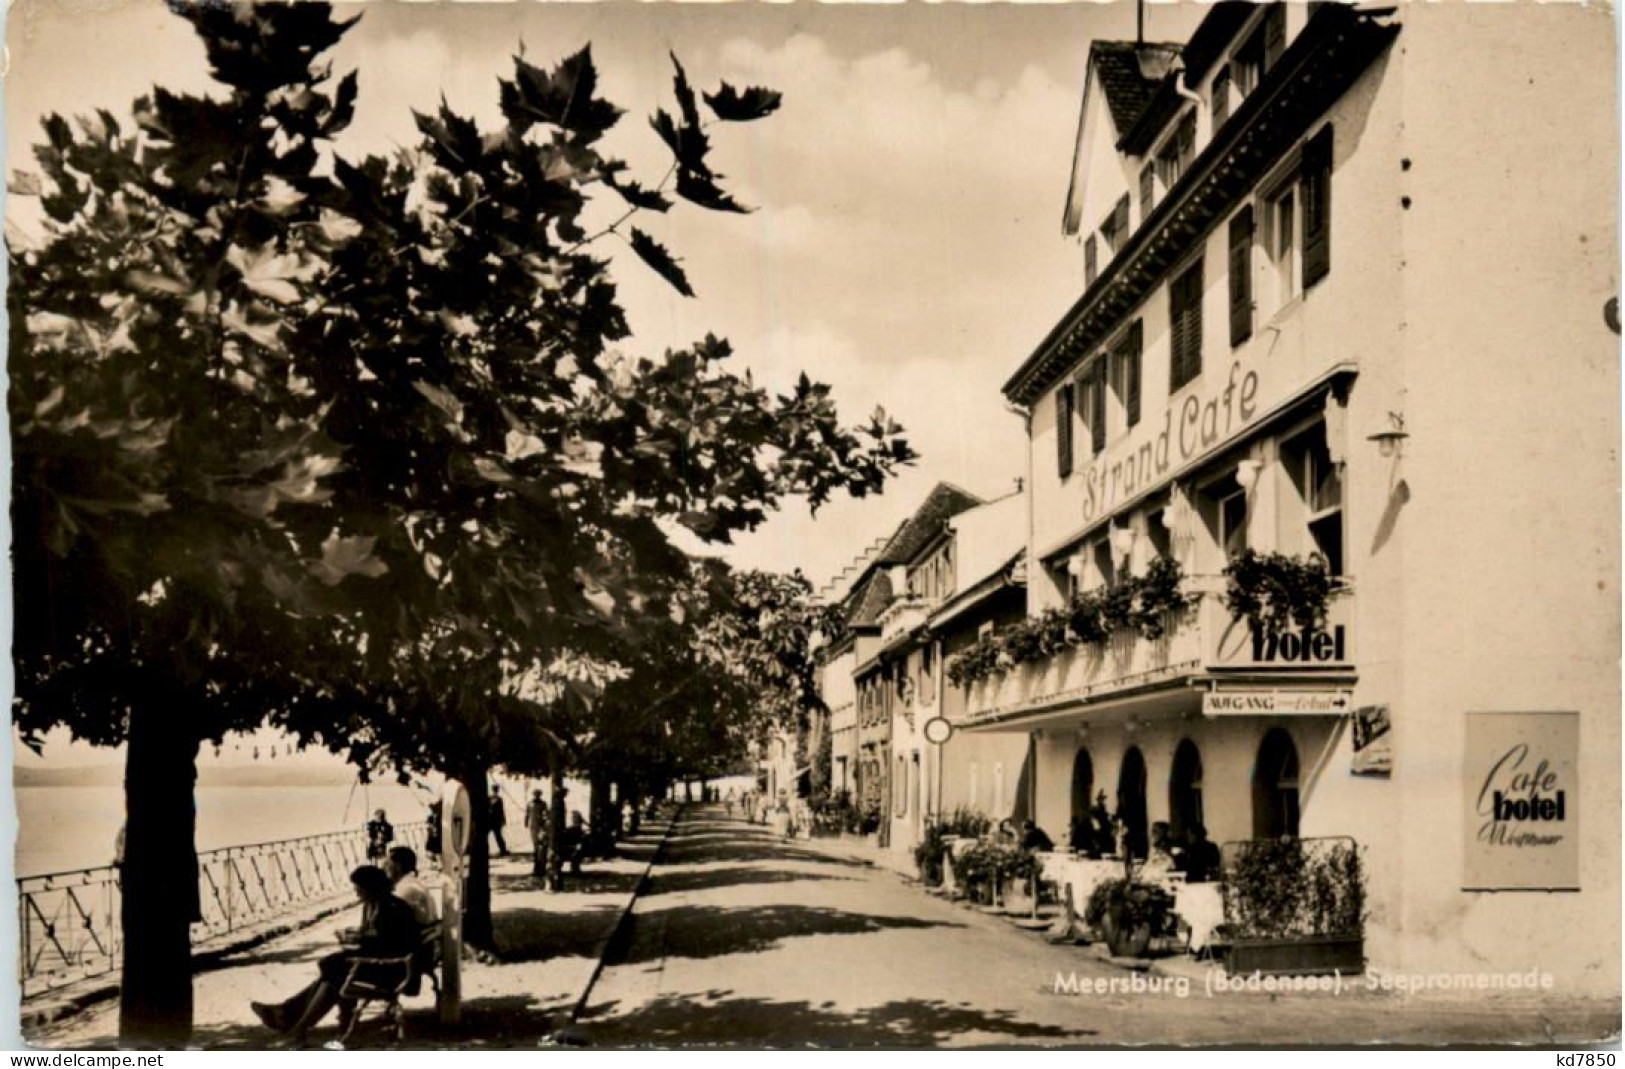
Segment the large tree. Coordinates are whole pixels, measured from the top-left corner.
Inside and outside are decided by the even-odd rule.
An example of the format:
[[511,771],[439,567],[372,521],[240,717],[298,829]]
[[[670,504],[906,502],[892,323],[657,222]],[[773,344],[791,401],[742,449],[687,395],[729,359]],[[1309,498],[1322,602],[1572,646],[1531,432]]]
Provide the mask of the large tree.
[[[327,144],[351,119],[355,75],[334,82],[321,58],[346,29],[322,4],[255,6],[178,5],[203,38],[220,92],[206,98],[158,90],[136,102],[130,128],[103,111],[76,124],[48,118],[38,177],[20,178],[13,191],[39,194],[46,221],[42,240],[13,254],[10,292],[18,725],[29,739],[58,724],[100,744],[128,742],[123,1035],[128,1042],[177,1043],[190,1032],[189,902],[171,892],[176,874],[194,872],[192,786],[198,742],[272,718],[361,760],[445,769],[483,792],[486,769],[509,752],[566,753],[581,741],[591,683],[567,680],[566,699],[543,703],[514,694],[515,683],[568,661],[625,661],[670,614],[690,569],[668,533],[676,523],[713,542],[757,524],[786,497],[871,492],[913,454],[881,412],[860,429],[842,427],[827,389],[803,378],[790,395],[774,398],[728,368],[728,345],[712,338],[653,359],[612,352],[628,333],[602,245],[619,240],[684,293],[691,289],[677,261],[632,220],[686,202],[712,211],[740,211],[709,162],[710,136],[682,67],[675,71],[676,115],[657,111],[651,125],[673,155],[665,181],[640,186],[597,143],[622,113],[596,95],[596,72],[585,50],[547,72],[521,59],[501,86],[504,125],[486,132],[448,108],[419,119],[422,143],[395,156],[350,163]],[[777,107],[777,94],[722,86],[704,99],[716,121],[755,120]],[[582,222],[595,195],[624,202],[613,222],[591,233]],[[488,912],[470,930],[488,936]]]

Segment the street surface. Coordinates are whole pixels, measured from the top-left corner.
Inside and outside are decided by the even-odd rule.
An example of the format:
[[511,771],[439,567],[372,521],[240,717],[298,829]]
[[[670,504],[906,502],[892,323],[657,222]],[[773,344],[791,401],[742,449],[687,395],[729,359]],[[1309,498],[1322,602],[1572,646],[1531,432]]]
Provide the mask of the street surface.
[[1005,920],[928,896],[890,871],[824,852],[824,844],[786,841],[713,807],[690,809],[678,823],[633,912],[630,934],[613,950],[568,1041],[596,1046],[711,1045],[798,1047],[1003,1046],[1420,1043],[1572,1043],[1618,1031],[1619,1003],[1532,1004],[1497,998],[1410,999],[1372,994],[1205,994],[1199,981],[1187,993],[1056,994],[1056,977],[1128,979],[1133,975],[1084,948],[1053,945]]

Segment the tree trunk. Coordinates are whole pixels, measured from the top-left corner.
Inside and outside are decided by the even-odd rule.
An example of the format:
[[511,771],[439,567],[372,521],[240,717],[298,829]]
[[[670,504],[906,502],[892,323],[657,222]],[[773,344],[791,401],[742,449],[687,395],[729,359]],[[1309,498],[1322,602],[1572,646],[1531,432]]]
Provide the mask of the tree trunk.
[[465,858],[466,888],[464,903],[463,935],[466,945],[494,953],[496,949],[492,916],[489,855],[490,818],[489,783],[489,766],[479,763],[471,763],[462,770],[463,783],[469,795],[472,818],[472,827],[467,857]]
[[122,927],[124,944],[119,1024],[120,1044],[136,1047],[182,1047],[189,1041],[194,1019],[190,956],[190,926],[199,914],[198,862],[195,847],[195,785],[198,742],[185,705],[144,701],[132,706],[125,776],[126,829],[122,873]]
[[551,848],[548,855],[546,870],[546,886],[551,891],[558,892],[563,890],[563,853],[562,846],[565,827],[566,805],[561,761],[554,759],[550,773],[549,830],[548,837]]
[[594,856],[605,856],[610,854],[610,836],[611,822],[609,816],[609,781],[607,775],[600,771],[594,771],[589,776],[589,819],[592,844],[589,853]]

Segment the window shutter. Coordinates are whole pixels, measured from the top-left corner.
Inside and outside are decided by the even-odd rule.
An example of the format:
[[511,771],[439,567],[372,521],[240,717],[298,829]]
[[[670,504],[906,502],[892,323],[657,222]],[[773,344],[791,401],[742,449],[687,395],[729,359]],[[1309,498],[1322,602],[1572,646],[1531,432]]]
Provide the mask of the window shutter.
[[1103,357],[1096,364],[1091,376],[1089,392],[1090,409],[1089,414],[1092,454],[1098,454],[1104,450],[1106,442],[1106,408],[1105,401],[1107,385],[1107,359]]
[[1285,11],[1283,5],[1277,4],[1272,6],[1264,20],[1264,42],[1263,69],[1266,71],[1273,67],[1285,50]]
[[1056,397],[1056,426],[1058,457],[1058,474],[1063,479],[1070,475],[1073,469],[1072,428],[1074,413],[1073,384],[1067,383],[1058,390]]
[[1253,312],[1251,268],[1251,253],[1253,233],[1253,207],[1249,205],[1230,220],[1229,238],[1230,343],[1233,347],[1242,344],[1251,336]]
[[1142,321],[1137,319],[1130,329],[1124,343],[1124,358],[1126,362],[1126,396],[1124,400],[1127,426],[1132,427],[1139,423],[1141,404]]
[[1116,237],[1116,242],[1118,249],[1125,243],[1129,232],[1130,201],[1128,195],[1124,194],[1116,204],[1113,214],[1113,230]]
[[1170,314],[1173,352],[1170,364],[1170,391],[1176,390],[1199,375],[1201,370],[1202,325],[1201,316],[1202,261],[1198,260],[1182,275],[1174,281],[1170,295]]
[[1303,261],[1302,278],[1305,291],[1329,274],[1329,246],[1331,202],[1332,126],[1327,124],[1304,145],[1301,166],[1303,197]]
[[1085,242],[1084,249],[1086,285],[1092,285],[1097,277],[1097,251],[1096,238],[1091,234]]
[[1211,93],[1211,112],[1213,133],[1216,133],[1229,116],[1229,103],[1231,80],[1229,65],[1220,68],[1213,81]]
[[1140,185],[1141,213],[1142,224],[1150,215],[1155,205],[1155,163],[1148,163],[1141,169],[1139,181]]
[[1196,132],[1196,113],[1194,109],[1186,112],[1179,124],[1176,135],[1177,150],[1180,162],[1181,174],[1188,167],[1194,155]]

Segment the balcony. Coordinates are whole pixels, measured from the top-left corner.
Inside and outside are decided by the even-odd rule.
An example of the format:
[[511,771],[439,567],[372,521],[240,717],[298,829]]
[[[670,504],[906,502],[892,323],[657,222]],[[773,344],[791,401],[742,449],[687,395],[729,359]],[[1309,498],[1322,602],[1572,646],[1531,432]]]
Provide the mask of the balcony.
[[[1239,686],[1349,685],[1354,674],[1354,593],[1346,587],[1331,597],[1325,628],[1309,634],[1290,632],[1268,642],[1254,635],[1245,621],[1236,621],[1222,603],[1223,578],[1201,575],[1188,580],[1185,588],[1199,595],[1197,605],[1168,620],[1164,636],[1149,641],[1133,630],[1121,630],[1105,643],[1084,645],[980,679],[970,687],[963,726],[1024,725],[1029,717],[1109,703],[1116,699],[1159,690],[1177,690],[1198,683],[1210,683],[1213,691]],[[1337,712],[1341,707],[1303,705],[1266,711]],[[1248,712],[1244,705],[1216,703],[1208,715]]]
[[937,601],[918,596],[905,595],[892,600],[879,615],[877,620],[881,633],[881,649],[888,649],[901,637],[906,635],[925,622]]

